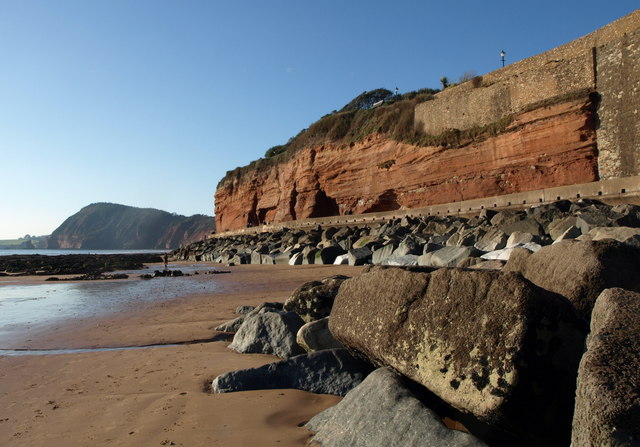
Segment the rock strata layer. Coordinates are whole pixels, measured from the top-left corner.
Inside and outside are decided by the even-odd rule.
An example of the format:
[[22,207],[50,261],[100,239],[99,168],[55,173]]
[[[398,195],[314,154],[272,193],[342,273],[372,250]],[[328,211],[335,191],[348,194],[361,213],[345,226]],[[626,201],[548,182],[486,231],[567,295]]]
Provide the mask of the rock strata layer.
[[316,217],[406,209],[557,186],[595,181],[598,176],[593,104],[589,98],[585,97],[518,114],[506,133],[457,148],[437,147],[418,147],[374,135],[352,145],[330,144],[302,149],[288,161],[251,170],[240,176],[230,176],[221,183],[215,194],[216,227],[219,232],[243,228],[250,224],[274,223]]
[[423,385],[442,399],[463,412],[473,414],[479,419],[522,438],[525,445],[568,445],[571,420],[574,403],[575,375],[587,330],[585,323],[566,300],[557,295],[539,288],[517,274],[478,270],[442,269],[432,273],[419,273],[395,269],[377,269],[344,282],[335,300],[329,323],[330,330],[341,343],[380,365],[387,365]]

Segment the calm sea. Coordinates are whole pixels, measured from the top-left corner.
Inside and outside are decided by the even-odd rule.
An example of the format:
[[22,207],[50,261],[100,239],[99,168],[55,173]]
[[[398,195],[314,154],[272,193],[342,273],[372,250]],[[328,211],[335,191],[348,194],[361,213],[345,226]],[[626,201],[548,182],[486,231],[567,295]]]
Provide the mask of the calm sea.
[[72,254],[128,254],[151,253],[164,253],[171,250],[155,250],[151,249],[137,250],[86,250],[78,249],[72,250],[66,249],[62,250],[52,249],[0,249],[0,256],[15,255],[33,255],[37,254],[42,255],[48,255],[52,256]]
[[[150,272],[146,270],[125,271],[130,279],[124,280],[67,282],[62,281],[26,284],[20,282],[20,278],[4,278],[0,283],[0,349],[6,348],[25,336],[31,327],[55,323],[61,320],[70,320],[121,312],[141,306],[145,303],[163,301],[182,297],[196,293],[212,293],[218,288],[216,281],[201,281],[192,276],[165,278],[161,277],[148,280],[139,279],[139,274]],[[168,265],[169,269],[174,270],[178,269],[187,274],[204,273],[215,268],[201,264],[185,265]],[[80,251],[59,250],[56,254],[78,253]],[[24,250],[33,254],[33,250]],[[8,354],[0,352],[0,356]],[[127,253],[139,251],[124,251]],[[16,250],[10,250],[15,254]]]

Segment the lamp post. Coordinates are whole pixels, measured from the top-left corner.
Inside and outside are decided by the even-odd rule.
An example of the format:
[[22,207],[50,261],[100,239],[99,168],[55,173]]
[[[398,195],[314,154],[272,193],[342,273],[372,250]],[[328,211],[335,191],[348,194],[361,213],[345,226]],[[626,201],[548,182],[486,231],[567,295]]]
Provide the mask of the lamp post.
[[506,54],[504,50],[503,49],[500,53],[501,57],[502,65],[503,68],[505,65],[505,56]]

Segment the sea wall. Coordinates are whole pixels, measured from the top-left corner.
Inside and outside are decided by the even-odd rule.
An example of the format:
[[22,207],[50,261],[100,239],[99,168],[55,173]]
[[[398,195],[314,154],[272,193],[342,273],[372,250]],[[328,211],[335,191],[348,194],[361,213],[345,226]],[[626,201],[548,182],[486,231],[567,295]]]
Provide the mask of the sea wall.
[[599,173],[601,178],[614,178],[640,174],[640,30],[637,31],[625,34],[619,39],[596,49],[597,89],[602,97],[598,111],[599,125],[597,132],[599,155]]
[[599,154],[598,168],[600,178],[616,178],[640,174],[640,121],[639,117],[640,99],[640,9],[584,37],[567,44],[508,66],[499,70],[447,89],[437,95],[435,99],[418,105],[415,110],[415,126],[427,134],[438,134],[447,129],[457,129],[462,130],[489,124],[511,114],[539,107],[561,95],[570,96],[584,90],[597,91],[601,100],[598,109],[597,135]]

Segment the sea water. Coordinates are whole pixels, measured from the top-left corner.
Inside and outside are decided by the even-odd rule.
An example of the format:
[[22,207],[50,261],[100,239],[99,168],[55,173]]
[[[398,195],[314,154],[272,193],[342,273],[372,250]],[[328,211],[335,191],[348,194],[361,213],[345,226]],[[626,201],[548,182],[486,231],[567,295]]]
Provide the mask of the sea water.
[[[0,282],[0,348],[6,346],[5,342],[11,339],[13,334],[20,333],[33,326],[55,323],[60,320],[99,316],[134,309],[149,302],[169,300],[192,294],[213,292],[217,288],[216,281],[199,281],[192,277],[162,277],[145,280],[138,277],[141,273],[149,273],[149,270],[124,271],[131,276],[128,280],[83,281],[77,282],[58,281],[38,283],[21,283],[18,276],[15,282],[7,279]],[[198,265],[170,265],[170,269],[181,269],[185,274],[203,273],[214,268]]]
[[95,250],[73,249],[0,249],[0,256],[19,255],[44,255],[53,256],[75,254],[134,254],[155,253],[162,254],[170,251],[168,250],[139,249],[133,250]]

